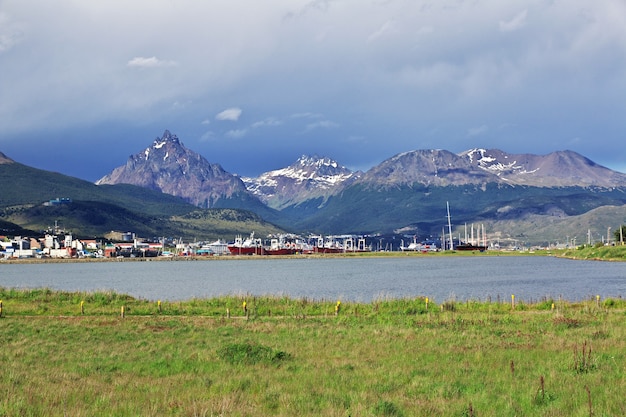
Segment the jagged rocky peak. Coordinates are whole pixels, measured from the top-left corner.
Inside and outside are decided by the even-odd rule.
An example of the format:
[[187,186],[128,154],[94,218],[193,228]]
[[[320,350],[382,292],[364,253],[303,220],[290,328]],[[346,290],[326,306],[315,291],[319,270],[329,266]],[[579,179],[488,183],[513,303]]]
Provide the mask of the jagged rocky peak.
[[268,180],[274,180],[278,178],[288,179],[298,182],[304,182],[324,184],[341,182],[354,174],[351,170],[339,164],[333,159],[326,157],[320,157],[316,155],[303,155],[292,164],[287,167],[263,173],[258,178],[245,178],[243,181],[250,185]]
[[175,134],[171,134],[169,130],[166,130],[161,138],[157,137],[153,142],[152,146],[146,148],[144,152],[137,154],[138,158],[148,160],[152,152],[168,152],[173,149],[174,149],[180,152],[185,150],[184,146]]
[[175,135],[166,130],[161,138],[157,138],[150,147],[130,157],[126,164],[115,169],[109,174],[99,180],[96,185],[127,183],[157,190],[180,197],[193,204],[203,207],[213,207],[218,200],[229,198],[236,194],[244,194],[248,193],[242,181],[237,177],[225,171],[219,164],[211,163],[199,154],[186,148]]
[[158,138],[155,139],[153,147],[158,149],[168,142],[175,144],[180,144],[180,142],[177,136],[173,134],[170,133],[169,130],[166,130],[161,138],[156,137]]
[[339,166],[337,162],[327,157],[320,157],[317,155],[302,155],[296,162],[294,165],[307,166],[313,166],[317,167],[328,166],[335,168]]
[[321,157],[317,155],[302,155],[295,163],[288,167],[293,173],[297,172],[309,174],[309,178],[335,176],[337,175],[342,176],[353,174],[351,170],[338,164],[335,160],[327,157]]

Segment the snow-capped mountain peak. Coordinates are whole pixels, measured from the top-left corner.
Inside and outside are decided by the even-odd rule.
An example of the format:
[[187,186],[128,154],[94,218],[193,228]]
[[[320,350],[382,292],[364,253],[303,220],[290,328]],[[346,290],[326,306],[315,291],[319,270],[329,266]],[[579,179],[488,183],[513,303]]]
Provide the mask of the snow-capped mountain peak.
[[242,179],[250,191],[271,207],[278,208],[312,198],[321,197],[325,200],[328,196],[337,190],[339,185],[350,183],[361,173],[356,173],[327,157],[320,157],[316,155],[303,155],[287,167],[263,173],[255,178],[246,177]]
[[460,157],[466,159],[472,166],[481,170],[495,175],[510,184],[541,186],[612,186],[622,181],[623,176],[604,167],[599,166],[586,158],[572,151],[557,151],[546,155],[524,154],[509,154],[497,149],[472,149],[459,154]]

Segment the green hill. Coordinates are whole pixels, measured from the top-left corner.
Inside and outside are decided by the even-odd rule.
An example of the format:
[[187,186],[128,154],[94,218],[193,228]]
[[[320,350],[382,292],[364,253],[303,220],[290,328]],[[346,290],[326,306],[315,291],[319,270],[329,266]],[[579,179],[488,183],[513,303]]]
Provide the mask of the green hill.
[[531,214],[550,216],[555,212],[565,216],[577,216],[602,206],[620,206],[626,203],[626,194],[620,189],[601,190],[579,187],[556,187],[504,186],[493,183],[482,187],[471,185],[460,186],[432,187],[416,184],[412,186],[377,187],[360,184],[349,187],[339,194],[330,198],[325,206],[312,216],[300,220],[297,225],[303,229],[316,228],[323,231],[335,231],[359,233],[387,232],[409,226],[413,226],[426,233],[438,233],[447,223],[446,202],[450,204],[452,223],[458,225],[480,221],[520,220]]
[[114,204],[127,209],[152,214],[184,214],[196,208],[177,197],[135,186],[122,184],[112,186],[108,185],[98,186],[90,182],[61,174],[37,169],[18,163],[0,164],[0,208],[38,204],[57,198],[69,198],[73,200],[96,201]]
[[[38,233],[57,224],[63,228],[72,231],[76,236],[87,237],[102,236],[112,231],[131,231],[142,237],[173,236],[199,240],[218,238],[231,239],[234,235],[254,231],[260,234],[281,232],[278,227],[266,222],[256,214],[244,210],[222,209],[201,210],[177,197],[137,186],[123,184],[98,186],[89,182],[57,173],[37,169],[18,163],[0,163],[0,230],[8,235],[31,234],[26,228]],[[56,205],[43,205],[47,202],[57,198],[70,198],[72,203]]]

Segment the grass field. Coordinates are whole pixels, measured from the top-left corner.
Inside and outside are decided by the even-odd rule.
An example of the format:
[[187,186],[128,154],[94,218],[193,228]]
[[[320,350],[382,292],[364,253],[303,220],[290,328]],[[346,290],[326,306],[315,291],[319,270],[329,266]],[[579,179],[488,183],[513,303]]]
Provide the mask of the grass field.
[[626,302],[621,299],[591,300],[574,304],[550,299],[534,304],[459,302],[432,303],[423,298],[340,304],[337,312],[337,301],[238,296],[160,304],[113,293],[64,293],[45,289],[21,290],[0,288],[3,315],[0,319],[0,416],[531,416],[626,416]]

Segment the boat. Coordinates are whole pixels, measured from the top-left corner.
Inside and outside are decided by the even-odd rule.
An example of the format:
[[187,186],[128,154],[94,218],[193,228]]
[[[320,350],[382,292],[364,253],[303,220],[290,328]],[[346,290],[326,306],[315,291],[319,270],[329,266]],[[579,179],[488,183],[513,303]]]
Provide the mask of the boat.
[[204,253],[215,255],[222,255],[230,253],[230,252],[226,243],[219,239],[218,240],[208,243],[203,244],[197,253],[199,254]]
[[340,247],[333,247],[318,246],[314,247],[314,253],[323,254],[325,254],[344,253],[344,249]]
[[358,238],[355,246],[353,237],[349,237],[344,240],[344,244],[345,252],[360,252],[358,253],[366,252],[371,252],[371,247],[366,246],[366,239],[362,237]]
[[423,253],[440,251],[436,243],[432,241],[417,242],[414,237],[414,241],[407,246],[400,246],[400,251],[417,252],[421,252]]
[[[466,223],[465,228],[465,242],[460,242],[456,245],[455,249],[461,251],[478,251],[482,252],[488,249],[486,243],[481,244],[476,242],[481,242],[481,230],[480,226],[477,230],[478,235],[476,239],[474,239],[474,224],[471,225],[471,234],[468,240],[467,225]],[[482,231],[482,240],[485,241],[485,235],[484,226],[483,224]]]
[[404,241],[400,247],[400,250],[404,252],[404,251],[415,252],[422,252],[424,248],[423,249],[423,244],[418,242],[417,241],[416,237],[413,237],[413,241],[407,246],[404,246]]
[[326,237],[318,236],[317,238],[317,242],[313,249],[314,253],[323,254],[327,254],[342,253],[344,252],[344,248],[342,244],[334,238],[330,237]]
[[[328,254],[344,253],[365,252],[371,252],[371,247],[366,246],[366,239],[362,237],[357,239],[357,244],[355,245],[353,236],[345,236],[337,238],[330,236],[325,239],[321,236],[317,238],[317,244],[313,248],[313,253]],[[343,239],[341,242],[337,239]]]
[[274,238],[270,240],[270,246],[264,248],[264,254],[269,255],[292,255],[297,253],[297,250],[295,242],[287,242],[282,238],[278,239]]
[[265,250],[261,243],[261,239],[255,239],[253,231],[249,237],[244,240],[241,235],[236,236],[235,241],[227,245],[228,249],[232,255],[265,255]]
[[271,249],[264,248],[264,254],[267,255],[292,255],[298,253],[296,249],[294,248],[290,248],[285,247],[281,248]]
[[478,251],[482,252],[488,249],[487,248],[487,247],[483,245],[477,245],[469,243],[462,243],[455,246],[455,249],[461,251]]

